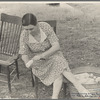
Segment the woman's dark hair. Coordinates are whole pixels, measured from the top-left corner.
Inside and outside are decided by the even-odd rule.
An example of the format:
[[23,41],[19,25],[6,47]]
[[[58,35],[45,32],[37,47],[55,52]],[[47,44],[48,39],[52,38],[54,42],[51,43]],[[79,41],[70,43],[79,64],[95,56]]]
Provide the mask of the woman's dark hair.
[[22,18],[22,25],[25,26],[32,25],[36,26],[37,22],[37,20],[36,16],[31,13],[29,13],[25,14]]

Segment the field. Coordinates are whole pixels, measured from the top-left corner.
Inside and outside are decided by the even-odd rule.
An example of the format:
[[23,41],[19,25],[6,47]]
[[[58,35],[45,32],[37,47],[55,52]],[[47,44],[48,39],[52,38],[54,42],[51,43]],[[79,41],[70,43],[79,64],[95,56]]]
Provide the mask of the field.
[[[22,17],[25,13],[29,12],[33,13],[37,16],[38,20],[50,20],[54,19],[57,20],[57,36],[58,36],[62,51],[65,57],[68,61],[69,63],[69,67],[72,68],[84,66],[91,66],[100,67],[100,22],[100,10],[99,12],[100,7],[100,3],[72,3],[62,4],[59,6],[51,6],[47,5],[44,3],[37,3],[39,4],[31,3],[0,3],[0,13],[5,13],[15,15]],[[16,79],[12,86],[12,91],[14,91],[10,94],[8,93],[8,89],[6,85],[2,84],[0,86],[0,98],[22,98],[20,99],[27,98],[35,98],[34,95],[34,88],[32,88],[31,78],[29,69],[25,68],[24,64],[23,63],[20,58],[19,63],[20,78],[19,81],[16,77]],[[50,97],[52,93],[52,86],[47,87],[45,86],[41,83],[39,83],[39,87],[38,95],[39,93],[39,98],[43,99],[44,97],[45,99],[50,98]],[[63,98],[62,94],[63,94],[61,90],[60,97],[58,98]],[[68,94],[66,98],[70,98]]]

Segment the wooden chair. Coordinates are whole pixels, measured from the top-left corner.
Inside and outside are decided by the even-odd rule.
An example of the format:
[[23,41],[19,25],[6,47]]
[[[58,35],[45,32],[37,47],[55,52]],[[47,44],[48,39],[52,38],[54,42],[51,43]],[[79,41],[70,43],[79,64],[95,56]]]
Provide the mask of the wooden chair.
[[[19,43],[20,35],[22,27],[21,18],[17,16],[8,15],[3,13],[1,13],[0,32],[0,75],[5,76],[5,74],[8,74],[6,75],[8,80],[9,81],[5,80],[4,82],[4,77],[2,81],[0,78],[1,83],[2,82],[8,83],[8,87],[10,92],[11,92],[11,84],[15,78],[16,75],[17,75],[18,79],[19,78],[18,63],[17,61],[18,59]],[[3,71],[6,67],[6,73],[2,73],[4,72]],[[15,75],[14,72],[15,74],[15,69],[17,74]],[[12,75],[13,77],[11,80]]]

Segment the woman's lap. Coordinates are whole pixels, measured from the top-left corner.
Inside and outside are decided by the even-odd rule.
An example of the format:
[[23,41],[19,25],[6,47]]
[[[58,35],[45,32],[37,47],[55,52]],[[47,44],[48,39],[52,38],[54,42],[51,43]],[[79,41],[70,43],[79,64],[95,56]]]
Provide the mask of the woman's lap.
[[61,55],[62,56],[58,55],[53,55],[52,58],[51,56],[49,60],[46,60],[46,62],[42,64],[42,62],[40,63],[40,67],[39,65],[37,70],[36,68],[35,70],[36,66],[32,68],[33,72],[33,74],[35,74],[45,85],[49,85],[53,83],[54,82],[56,78],[58,78],[60,74],[62,74],[65,69],[68,71],[70,71],[70,68],[69,68],[67,60]]

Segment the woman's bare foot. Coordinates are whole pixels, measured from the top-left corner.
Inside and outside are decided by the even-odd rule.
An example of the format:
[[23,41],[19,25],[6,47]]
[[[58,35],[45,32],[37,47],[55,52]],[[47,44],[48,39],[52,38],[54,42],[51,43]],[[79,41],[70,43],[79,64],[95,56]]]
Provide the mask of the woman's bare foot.
[[89,92],[90,91],[85,88],[79,83],[75,84],[77,85],[74,85],[78,91],[81,96],[85,98],[89,98],[93,95]]
[[82,96],[83,97],[87,99],[91,97],[93,95],[86,89],[85,89],[81,92],[80,93]]
[[51,99],[58,99],[58,96],[52,96]]

